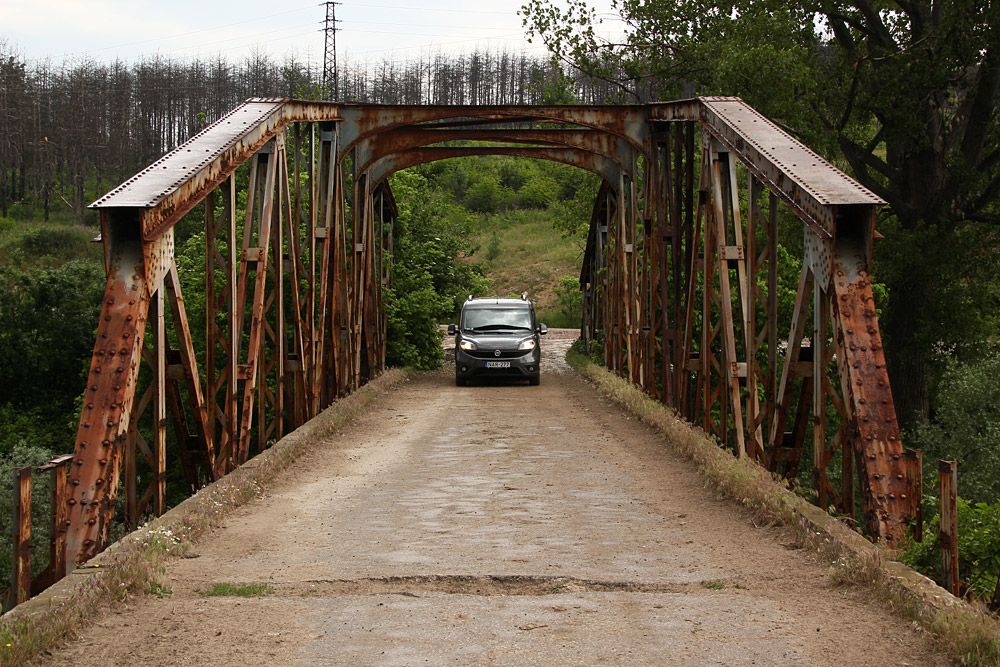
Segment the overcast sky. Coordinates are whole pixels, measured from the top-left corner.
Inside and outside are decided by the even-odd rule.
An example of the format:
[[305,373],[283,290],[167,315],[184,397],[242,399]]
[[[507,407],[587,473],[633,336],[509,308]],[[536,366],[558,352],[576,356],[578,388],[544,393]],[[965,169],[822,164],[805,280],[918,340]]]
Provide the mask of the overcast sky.
[[[92,59],[107,61],[118,58],[128,61],[158,54],[178,59],[221,54],[234,61],[258,48],[280,59],[290,54],[320,66],[323,54],[322,21],[326,10],[315,0],[0,0],[0,40],[29,59],[50,58],[54,61]],[[517,11],[523,0],[346,0],[336,8],[340,31],[337,36],[339,58],[357,63],[409,59],[436,52],[461,53],[483,48],[545,53],[540,44],[527,44]],[[610,0],[591,0],[591,4],[609,19],[607,30],[613,30],[615,24],[610,15]]]

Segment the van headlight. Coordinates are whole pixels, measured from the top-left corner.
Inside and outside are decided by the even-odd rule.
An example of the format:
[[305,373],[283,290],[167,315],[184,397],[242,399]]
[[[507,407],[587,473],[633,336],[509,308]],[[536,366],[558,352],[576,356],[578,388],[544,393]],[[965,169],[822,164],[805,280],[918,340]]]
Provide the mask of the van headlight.
[[518,347],[519,350],[532,350],[536,348],[536,343],[534,339],[530,338],[522,341],[521,342]]
[[477,345],[473,342],[469,340],[463,340],[459,342],[459,346],[462,350],[471,351],[477,349]]

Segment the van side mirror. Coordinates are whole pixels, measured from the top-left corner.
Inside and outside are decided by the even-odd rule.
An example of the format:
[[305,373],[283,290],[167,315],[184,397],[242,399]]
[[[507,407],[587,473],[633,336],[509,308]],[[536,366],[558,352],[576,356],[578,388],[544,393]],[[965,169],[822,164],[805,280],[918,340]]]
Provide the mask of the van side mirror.
[[453,336],[456,335],[457,329],[456,325],[454,324],[449,324],[447,328],[447,332],[449,336]]
[[539,327],[539,333],[542,335],[546,335],[548,330],[546,324],[542,323]]

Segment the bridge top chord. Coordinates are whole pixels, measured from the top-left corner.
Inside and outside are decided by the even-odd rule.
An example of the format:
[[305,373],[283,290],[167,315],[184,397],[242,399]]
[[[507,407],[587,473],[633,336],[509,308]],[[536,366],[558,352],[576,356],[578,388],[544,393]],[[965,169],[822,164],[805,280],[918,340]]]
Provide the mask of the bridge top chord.
[[243,138],[250,134],[271,116],[282,109],[285,100],[250,100],[237,107],[211,125],[93,203],[90,208],[152,208],[233,147]]

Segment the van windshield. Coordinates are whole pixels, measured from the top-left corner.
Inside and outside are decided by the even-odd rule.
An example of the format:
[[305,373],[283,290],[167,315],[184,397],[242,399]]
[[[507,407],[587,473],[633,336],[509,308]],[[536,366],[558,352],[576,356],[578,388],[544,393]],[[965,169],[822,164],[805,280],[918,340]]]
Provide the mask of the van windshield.
[[529,309],[525,308],[470,308],[465,311],[462,326],[463,330],[476,330],[480,331],[508,329],[521,330],[532,330],[531,313]]

